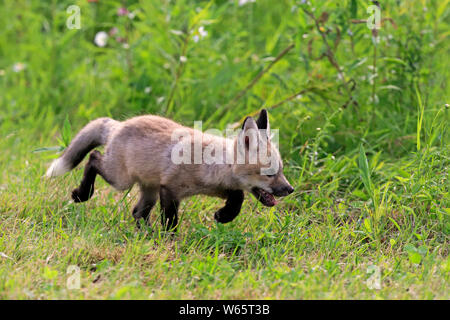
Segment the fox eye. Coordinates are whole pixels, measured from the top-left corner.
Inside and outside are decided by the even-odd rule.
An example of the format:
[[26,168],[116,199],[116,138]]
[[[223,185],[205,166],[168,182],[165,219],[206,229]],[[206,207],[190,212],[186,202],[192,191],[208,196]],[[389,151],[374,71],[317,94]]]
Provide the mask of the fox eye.
[[271,174],[273,175],[268,175],[266,176],[270,178],[275,177],[275,174]]

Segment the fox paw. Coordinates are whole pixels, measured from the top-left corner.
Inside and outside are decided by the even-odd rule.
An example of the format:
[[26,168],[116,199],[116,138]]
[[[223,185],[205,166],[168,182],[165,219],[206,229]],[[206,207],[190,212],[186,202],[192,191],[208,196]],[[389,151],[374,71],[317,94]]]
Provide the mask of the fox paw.
[[231,222],[235,218],[237,214],[233,213],[228,210],[224,208],[222,208],[215,212],[214,217],[217,222],[222,223],[226,223]]
[[77,188],[73,190],[71,196],[74,202],[78,203],[80,202],[84,202],[90,199],[92,196],[94,192],[93,188],[91,188],[91,190],[86,192],[85,190],[78,188]]

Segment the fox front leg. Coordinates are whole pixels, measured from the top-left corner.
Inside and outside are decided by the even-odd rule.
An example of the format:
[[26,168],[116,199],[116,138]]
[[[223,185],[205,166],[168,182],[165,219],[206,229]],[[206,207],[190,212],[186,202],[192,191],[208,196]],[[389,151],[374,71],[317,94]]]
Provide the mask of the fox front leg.
[[232,221],[239,214],[244,198],[244,192],[241,190],[227,190],[227,198],[225,206],[217,211],[214,216],[216,221],[222,223],[227,223]]
[[177,227],[178,221],[177,214],[179,205],[179,201],[171,190],[164,186],[161,186],[160,191],[161,218],[162,224],[167,231],[171,231],[175,232]]
[[158,195],[158,189],[142,186],[141,187],[141,193],[140,198],[138,202],[135,206],[132,212],[134,219],[135,217],[137,227],[140,228],[139,220],[142,218],[145,223],[149,224],[149,218],[150,212],[156,203]]

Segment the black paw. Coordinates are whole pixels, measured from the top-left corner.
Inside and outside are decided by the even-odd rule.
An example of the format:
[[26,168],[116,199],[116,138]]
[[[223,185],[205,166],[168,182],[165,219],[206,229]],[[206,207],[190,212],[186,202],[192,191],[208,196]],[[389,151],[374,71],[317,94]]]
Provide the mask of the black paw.
[[94,190],[92,187],[89,192],[84,189],[77,188],[73,190],[71,196],[74,202],[78,203],[87,201],[88,200],[91,198],[94,192]]
[[236,216],[236,214],[232,214],[224,208],[222,208],[215,212],[214,217],[217,222],[222,223],[227,223],[233,221]]

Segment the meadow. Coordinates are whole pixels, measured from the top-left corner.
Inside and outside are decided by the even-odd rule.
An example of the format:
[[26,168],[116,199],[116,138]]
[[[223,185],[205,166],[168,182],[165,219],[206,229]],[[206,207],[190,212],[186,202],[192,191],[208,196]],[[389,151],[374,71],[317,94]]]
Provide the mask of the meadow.
[[[375,4],[365,0],[327,1],[162,0],[136,1],[96,0],[61,1],[7,0],[0,2],[0,299],[449,299],[450,169],[449,129],[450,8],[448,0],[381,1],[379,30]],[[273,208],[264,207],[247,193],[242,211],[231,224],[217,224],[212,216],[224,201],[200,196],[182,202],[179,214],[180,222],[177,234],[165,233],[160,224],[159,204],[152,212],[150,228],[137,229],[131,212],[137,198],[136,188],[119,193],[98,178],[94,198],[83,204],[72,203],[69,192],[81,181],[83,165],[66,175],[50,180],[43,177],[47,168],[87,122],[103,115],[120,120],[148,113],[166,116],[191,127],[195,121],[203,121],[203,129],[239,125],[246,116],[256,114],[263,108],[268,109],[272,128],[279,129],[279,148],[284,160],[285,174],[296,190]],[[72,288],[73,279],[80,279],[79,288]]]

